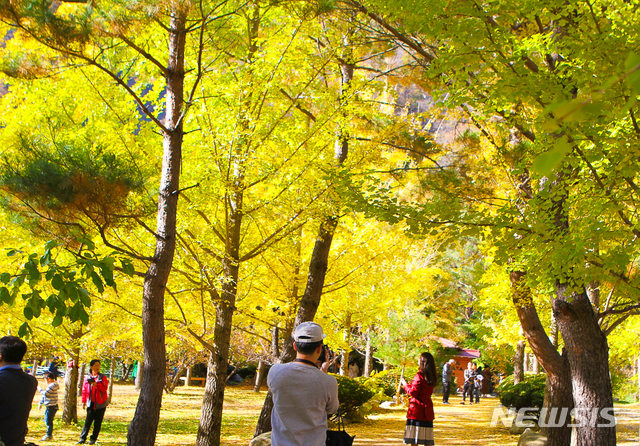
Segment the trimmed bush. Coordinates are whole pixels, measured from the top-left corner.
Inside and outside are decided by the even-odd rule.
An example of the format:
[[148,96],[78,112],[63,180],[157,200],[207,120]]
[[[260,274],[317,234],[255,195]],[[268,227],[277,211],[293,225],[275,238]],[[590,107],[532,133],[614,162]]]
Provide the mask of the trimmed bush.
[[393,397],[396,390],[396,377],[387,371],[377,372],[372,373],[369,377],[361,377],[355,378],[359,381],[367,388],[372,391],[374,395],[377,395],[389,397]]
[[524,380],[516,385],[513,384],[513,375],[506,378],[497,388],[501,403],[506,407],[513,407],[517,410],[524,407],[533,407],[541,409],[543,404],[544,398],[545,383],[546,375],[542,373],[540,374],[525,374]]
[[358,413],[360,407],[372,398],[375,393],[361,382],[356,379],[338,375],[333,375],[337,379],[338,385],[338,396],[340,403],[339,411],[348,418],[351,418],[353,414]]

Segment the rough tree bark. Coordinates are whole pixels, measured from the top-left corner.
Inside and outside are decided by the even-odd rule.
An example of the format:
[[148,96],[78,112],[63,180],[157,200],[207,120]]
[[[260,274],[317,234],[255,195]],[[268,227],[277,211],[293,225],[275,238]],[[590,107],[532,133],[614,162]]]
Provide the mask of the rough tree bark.
[[[546,333],[541,323],[529,289],[524,282],[525,273],[521,271],[512,271],[510,274],[512,298],[520,322],[530,347],[547,374],[544,404],[540,419],[542,433],[547,436],[547,446],[569,446],[571,442],[571,429],[569,425],[572,419],[568,415],[573,407],[573,401],[569,365],[566,357],[560,355]],[[564,411],[565,418],[561,417]]]
[[176,242],[176,225],[181,161],[182,157],[184,98],[184,67],[186,34],[186,12],[181,5],[176,5],[171,18],[168,37],[169,51],[167,67],[165,73],[166,85],[165,120],[163,134],[163,160],[158,202],[155,254],[144,279],[142,316],[145,376],[143,380],[135,413],[128,430],[127,443],[131,446],[154,446],[164,387],[166,368],[165,329],[164,328],[164,298],[166,286],[172,266]]
[[111,356],[111,360],[109,374],[108,398],[108,402],[111,403],[113,392],[114,379],[116,364],[116,358],[115,356]]
[[136,390],[140,390],[142,388],[142,384],[144,379],[144,363],[138,360],[137,364],[137,368],[134,386]]
[[84,378],[85,374],[86,366],[87,365],[83,364],[82,365],[79,369],[78,377],[77,382],[77,391],[76,395],[77,397],[81,397]]
[[[576,446],[614,446],[616,442],[615,423],[611,423],[609,419],[603,417],[602,410],[613,409],[613,400],[608,361],[608,346],[606,336],[601,330],[591,301],[583,285],[580,291],[576,291],[577,285],[569,286],[570,278],[556,277],[556,295],[552,300],[552,310],[563,338],[570,367],[577,424],[575,442]],[[558,172],[554,181],[543,182],[542,187],[549,191],[550,201],[549,216],[556,230],[552,235],[557,241],[561,241],[569,235],[569,219],[566,207],[568,193],[564,183],[567,179],[562,171]]]
[[[314,246],[309,267],[307,282],[294,323],[294,327],[305,321],[312,321],[315,316],[320,302],[328,265],[328,260],[331,246],[339,218],[334,215],[329,215],[321,222]],[[353,76],[355,65],[350,62],[353,57],[349,54],[344,54],[340,61],[341,78],[340,107],[346,105],[348,92]],[[271,414],[273,407],[272,392],[268,392],[253,436],[271,431]],[[349,151],[349,133],[343,128],[339,128],[334,151],[334,160],[337,166],[342,166],[347,158]],[[289,338],[283,347],[283,351],[280,358],[281,362],[289,362],[293,360],[295,355],[291,338]]]
[[231,255],[233,259],[225,259],[223,267],[225,271],[225,281],[222,287],[222,301],[217,304],[213,346],[210,350],[202,408],[196,443],[197,446],[218,446],[220,442],[224,393],[227,376],[228,361],[232,324],[232,319],[235,308],[235,300],[237,292],[237,282],[239,269],[237,248],[240,242],[240,220],[236,220],[237,224],[237,235],[231,236],[236,242],[231,244]]
[[532,367],[531,369],[532,373],[536,374],[540,373],[540,367],[539,362],[536,355],[534,354],[533,354],[531,360],[532,358]]
[[170,379],[168,374],[167,377],[167,381],[165,385],[165,389],[167,393],[172,393],[178,385],[180,383],[180,379],[185,372],[189,369],[189,366],[186,366],[182,363],[177,369],[173,377]]
[[517,342],[516,351],[514,357],[513,362],[514,368],[514,384],[520,383],[524,378],[524,361],[525,345],[525,341],[521,340]]
[[566,284],[557,283],[557,298],[553,300],[552,307],[565,343],[571,374],[574,402],[577,413],[576,417],[580,425],[576,431],[576,446],[614,446],[616,442],[616,430],[610,419],[603,417],[601,410],[613,408],[612,390],[608,364],[608,346],[606,337],[600,328],[596,316],[586,292],[579,293],[569,292]]
[[[244,215],[245,163],[251,142],[250,114],[252,109],[252,93],[250,89],[243,97],[238,125],[240,135],[237,144],[232,150],[230,162],[231,169],[229,179],[230,185],[225,197],[226,220],[225,255],[222,261],[223,278],[220,293],[212,289],[212,301],[216,308],[213,343],[209,350],[209,359],[201,415],[196,442],[196,446],[219,446],[220,438],[225,387],[226,383],[233,315],[235,311],[240,263],[241,230]],[[248,30],[248,43],[246,56],[248,75],[252,76],[252,66],[258,50],[257,42],[262,17],[259,5],[254,4],[247,22]]]
[[79,373],[78,366],[80,351],[80,347],[74,347],[71,351],[70,359],[73,363],[73,367],[67,367],[64,381],[65,387],[65,398],[62,416],[62,422],[65,424],[74,424],[78,422],[77,407],[77,399],[78,395],[76,391],[78,384]]
[[132,370],[134,366],[135,362],[128,364],[127,364],[123,362],[122,365],[122,370],[121,381],[127,381]]
[[259,393],[261,388],[262,381],[263,381],[266,369],[266,365],[264,361],[260,360],[257,368],[254,386],[253,390],[255,393]]
[[344,339],[347,346],[346,349],[343,349],[341,354],[340,375],[345,376],[349,376],[349,359],[351,335],[351,315],[352,314],[348,313],[344,325]]
[[369,377],[373,369],[373,346],[371,342],[371,337],[372,327],[368,327],[367,332],[367,338],[365,358],[364,371],[364,376]]

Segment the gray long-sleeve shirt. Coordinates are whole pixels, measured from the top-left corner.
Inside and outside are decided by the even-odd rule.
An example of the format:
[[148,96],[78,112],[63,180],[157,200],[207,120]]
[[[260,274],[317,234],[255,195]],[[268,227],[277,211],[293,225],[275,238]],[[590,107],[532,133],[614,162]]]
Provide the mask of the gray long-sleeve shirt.
[[272,446],[322,446],[326,445],[327,414],[335,413],[338,409],[338,388],[336,378],[326,374],[315,367],[301,363],[292,362],[285,364],[276,364],[270,369],[267,381],[273,395],[272,428],[271,442]]

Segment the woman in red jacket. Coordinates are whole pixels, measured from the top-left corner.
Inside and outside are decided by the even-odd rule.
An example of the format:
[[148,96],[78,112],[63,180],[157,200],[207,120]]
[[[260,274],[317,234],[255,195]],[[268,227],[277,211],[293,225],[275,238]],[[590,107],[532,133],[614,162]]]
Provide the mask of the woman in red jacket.
[[431,398],[437,378],[434,358],[430,353],[426,352],[421,354],[419,361],[419,371],[415,376],[411,384],[407,384],[403,378],[402,382],[405,390],[410,397],[406,427],[404,435],[404,444],[417,445],[434,445],[433,426],[434,415],[433,404]]

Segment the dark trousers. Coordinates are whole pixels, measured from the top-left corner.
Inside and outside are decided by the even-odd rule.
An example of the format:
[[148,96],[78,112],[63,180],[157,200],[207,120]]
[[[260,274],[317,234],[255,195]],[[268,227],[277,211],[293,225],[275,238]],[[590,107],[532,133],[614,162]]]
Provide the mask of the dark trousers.
[[55,415],[58,409],[58,405],[53,405],[55,406],[46,406],[44,414],[44,420],[47,427],[47,431],[46,436],[50,437],[52,436],[53,428],[53,423]]
[[450,387],[451,383],[449,382],[443,382],[443,402],[448,402],[450,393]]
[[470,383],[465,383],[463,389],[463,401],[465,401],[467,393],[469,396],[471,404],[472,402],[473,404],[474,390],[474,385]]
[[[480,388],[476,387],[475,390],[476,403],[479,403],[480,396],[481,390]],[[472,396],[473,398],[473,395]]]
[[93,432],[91,436],[91,440],[96,441],[100,432],[101,426],[104,416],[106,408],[95,409],[91,407],[93,405],[87,406],[87,414],[84,426],[81,433],[80,438],[81,440],[86,441],[88,433],[91,427],[91,424],[95,422],[93,429]]

